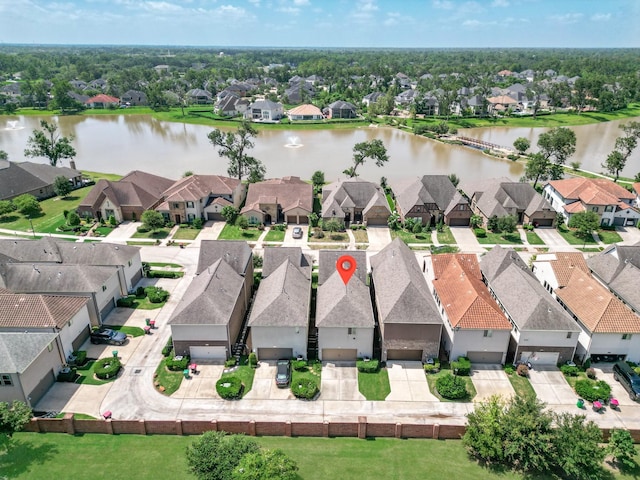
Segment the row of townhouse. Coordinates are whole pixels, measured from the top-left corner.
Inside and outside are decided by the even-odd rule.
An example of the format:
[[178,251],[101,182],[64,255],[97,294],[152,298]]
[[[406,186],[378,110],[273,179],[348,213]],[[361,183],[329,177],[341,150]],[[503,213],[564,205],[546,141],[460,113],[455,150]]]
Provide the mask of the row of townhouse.
[[54,382],[72,354],[88,339],[92,327],[97,327],[115,306],[118,299],[133,290],[142,276],[142,264],[138,247],[100,243],[74,243],[46,238],[36,240],[0,240],[0,401],[22,400],[34,406]]

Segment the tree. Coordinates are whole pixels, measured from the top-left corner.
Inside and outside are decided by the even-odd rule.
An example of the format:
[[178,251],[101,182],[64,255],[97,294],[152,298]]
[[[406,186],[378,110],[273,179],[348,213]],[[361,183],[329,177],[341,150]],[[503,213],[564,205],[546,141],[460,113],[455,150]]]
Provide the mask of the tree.
[[141,221],[145,227],[152,231],[156,231],[164,227],[165,222],[164,218],[162,214],[154,210],[147,210],[142,213],[141,217]]
[[20,213],[26,216],[35,216],[41,213],[42,209],[37,199],[33,195],[29,194],[23,194],[13,199],[13,202],[17,209]]
[[66,220],[68,225],[74,227],[80,225],[81,221],[80,217],[77,213],[72,211],[67,215],[67,219]]
[[574,415],[567,413],[553,415],[556,427],[554,433],[551,452],[553,464],[559,467],[564,474],[563,478],[570,478],[578,480],[596,480],[604,478],[602,464],[607,451],[599,446],[602,441],[602,433],[596,424],[591,421],[585,423],[586,417],[582,415]]
[[297,474],[298,468],[297,464],[281,450],[269,450],[261,449],[261,450],[244,455],[235,469],[232,476],[233,480],[295,480],[299,478]]
[[530,142],[527,138],[523,137],[518,137],[513,143],[514,148],[518,151],[519,154],[524,155],[526,151],[530,148]]
[[476,228],[480,227],[483,223],[483,219],[480,215],[474,214],[470,217],[470,227],[475,229]]
[[614,181],[617,181],[619,174],[625,167],[628,159],[636,147],[640,138],[640,122],[634,121],[619,126],[623,130],[624,135],[616,139],[613,151],[608,156],[606,161],[602,165],[610,174],[615,176]]
[[238,216],[235,223],[240,229],[245,230],[249,227],[249,222],[246,216],[242,215],[241,215],[239,216]]
[[388,225],[390,229],[396,231],[400,229],[401,225],[401,221],[400,216],[397,211],[393,211],[389,217],[388,220]]
[[452,173],[448,175],[448,177],[449,179],[454,186],[455,187],[457,187],[460,181],[460,178],[454,173]]
[[71,185],[69,181],[66,177],[62,175],[55,177],[53,186],[55,194],[61,197],[66,197],[70,193],[71,189]]
[[380,167],[384,165],[389,159],[386,149],[382,140],[374,139],[374,140],[357,143],[353,149],[353,163],[355,164],[342,172],[352,178],[358,176],[356,170],[361,165],[369,158],[374,159],[377,166]]
[[464,446],[466,447],[470,454],[488,463],[501,463],[504,459],[505,455],[503,441],[505,432],[504,429],[507,407],[504,401],[501,397],[493,395],[488,400],[477,405],[473,412],[467,414],[467,428],[462,440]]
[[323,223],[324,230],[326,230],[330,232],[338,232],[343,230],[344,228],[344,223],[338,219],[332,218]]
[[266,169],[263,164],[259,163],[261,164],[254,166],[249,173],[247,180],[250,183],[255,183],[263,181],[266,173]]
[[253,439],[240,435],[227,435],[223,432],[217,431],[208,431],[186,448],[188,470],[200,480],[233,480],[233,472],[245,455],[258,452],[259,446]]
[[507,215],[498,218],[497,223],[497,227],[500,232],[507,233],[511,233],[516,230],[517,222],[517,218],[512,215]]
[[12,201],[8,200],[0,200],[0,217],[2,217],[16,210],[16,207]]
[[4,161],[8,160],[8,155],[6,151],[0,150],[0,161]]
[[592,236],[593,232],[598,229],[600,220],[598,214],[592,211],[582,211],[584,212],[579,212],[572,215],[569,221],[569,227],[577,229],[576,230],[577,235],[585,240],[585,241]]
[[228,224],[234,224],[237,217],[239,213],[238,209],[232,205],[228,205],[224,207],[223,207],[221,211],[222,216]]
[[618,429],[613,429],[610,433],[609,443],[607,449],[607,453],[612,456],[614,461],[623,468],[631,469],[636,467],[636,463],[634,458],[637,454],[634,445],[633,438],[628,430]]
[[184,178],[191,176],[195,175],[194,174],[193,171],[188,170],[184,172],[182,176]]
[[227,173],[241,181],[244,177],[249,176],[254,172],[261,172],[264,177],[265,168],[259,160],[246,154],[246,151],[254,147],[254,142],[251,140],[258,135],[258,131],[253,128],[249,122],[244,121],[238,127],[236,132],[228,132],[224,133],[218,129],[214,130],[207,135],[210,142],[214,147],[218,147],[218,152],[219,156],[229,158],[229,164]]
[[44,157],[48,158],[51,166],[57,166],[58,162],[63,159],[73,159],[77,153],[71,144],[74,136],[62,137],[58,134],[58,125],[55,123],[49,123],[42,119],[40,123],[42,130],[34,130],[32,135],[27,139],[27,147],[24,151],[24,155],[28,157]]
[[493,232],[498,232],[499,230],[498,219],[497,215],[493,215],[487,219],[487,229]]
[[624,169],[626,163],[626,159],[622,153],[617,150],[613,150],[607,157],[605,161],[601,166],[609,173],[614,176],[614,182],[617,182],[619,175],[620,171]]
[[324,184],[325,184],[325,177],[324,172],[318,170],[314,172],[311,179],[313,184],[314,192],[319,192]]
[[576,151],[576,139],[575,132],[569,128],[563,127],[556,127],[540,135],[537,144],[541,154],[548,162],[554,161],[556,168],[552,165],[549,165],[548,170],[549,176],[555,180],[560,178],[563,172],[562,169],[557,167],[564,165],[566,161]]
[[13,436],[14,433],[22,430],[30,421],[33,415],[32,410],[26,403],[19,401],[14,401],[10,404],[7,402],[0,402],[0,434],[9,439]]
[[524,179],[529,180],[534,180],[533,188],[535,188],[539,180],[546,181],[549,177],[549,162],[541,153],[536,153],[529,156],[525,169]]

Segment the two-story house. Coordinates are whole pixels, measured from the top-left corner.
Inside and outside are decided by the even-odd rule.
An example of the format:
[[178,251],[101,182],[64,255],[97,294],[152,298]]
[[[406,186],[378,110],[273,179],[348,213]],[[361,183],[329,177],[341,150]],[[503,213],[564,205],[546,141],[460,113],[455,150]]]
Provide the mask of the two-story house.
[[339,180],[323,187],[322,194],[322,218],[324,222],[335,218],[347,224],[352,223],[363,223],[367,225],[387,225],[389,216],[391,212],[385,195],[380,187],[374,183],[354,178]]
[[313,212],[313,188],[311,184],[303,181],[298,177],[284,177],[279,179],[272,179],[250,184],[247,193],[246,203],[240,213],[248,218],[250,224],[263,223],[267,225],[284,222],[292,224],[307,224],[309,215]]

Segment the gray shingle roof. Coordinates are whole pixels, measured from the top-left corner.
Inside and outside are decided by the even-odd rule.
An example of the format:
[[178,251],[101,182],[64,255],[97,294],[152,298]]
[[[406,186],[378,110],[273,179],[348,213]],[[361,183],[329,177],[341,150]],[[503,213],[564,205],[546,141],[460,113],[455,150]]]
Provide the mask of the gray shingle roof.
[[512,264],[514,264],[522,270],[527,272],[531,276],[535,278],[535,276],[529,269],[527,265],[518,254],[517,252],[510,248],[503,248],[498,245],[481,257],[480,266],[482,272],[484,276],[488,281],[490,283],[508,267]]
[[587,263],[590,269],[600,278],[606,283],[613,281],[622,271],[625,267],[629,263],[640,269],[640,243],[631,246],[619,245],[613,245],[599,254],[587,259]]
[[62,257],[58,248],[56,241],[49,237],[44,237],[38,240],[22,239],[0,239],[0,253],[12,259],[16,262],[47,262],[62,263]]
[[299,247],[265,247],[264,252],[262,272],[262,278],[266,278],[278,268],[285,260],[289,260],[294,265],[300,269],[307,279],[311,279],[312,261],[311,257],[302,253],[302,249]]
[[242,291],[244,280],[230,265],[221,259],[219,259],[194,278],[173,313],[169,323],[175,325],[227,325],[231,318],[237,301]]
[[301,327],[306,328],[308,325],[311,282],[295,265],[286,260],[274,271],[268,277],[261,281],[252,309],[249,321],[249,326],[266,326]]
[[413,253],[401,239],[397,238],[377,254],[371,258],[372,278],[375,289],[375,297],[380,323],[442,324],[442,320],[438,312],[433,298],[430,293],[425,279]]
[[323,187],[322,217],[328,217],[333,216],[333,210],[336,204],[341,207],[350,208],[367,209],[373,206],[384,206],[390,212],[386,199],[380,188],[374,183],[361,180],[356,178],[352,179],[340,180]]
[[366,285],[367,283],[367,263],[366,252],[361,250],[319,250],[319,257],[318,285],[322,285],[336,270],[336,263],[339,258],[344,255],[349,255],[354,258],[356,265],[356,270],[354,273],[352,278],[359,278],[362,283]]
[[56,177],[63,176],[69,179],[81,177],[82,173],[80,171],[66,167],[60,166],[54,167],[48,164],[28,162],[23,162],[18,164],[19,167],[27,171],[47,184],[53,184]]
[[511,208],[515,207],[518,211],[524,211],[527,215],[531,215],[535,212],[541,210],[553,210],[548,201],[535,191],[530,184],[521,182],[515,182],[505,177],[494,179],[485,179],[477,181],[465,182],[458,187],[470,198],[476,195],[476,204],[478,208],[487,218],[493,215],[500,217],[508,214],[507,208]]
[[420,178],[405,179],[397,181],[391,182],[390,185],[396,197],[396,202],[400,207],[403,213],[409,212],[414,205],[436,204],[439,210],[444,211],[451,205],[454,198],[461,200],[455,187],[446,175],[426,175]]
[[17,293],[23,292],[42,293],[75,293],[88,293],[100,291],[102,287],[112,276],[117,275],[118,267],[110,266],[95,266],[91,268],[81,265],[57,265],[41,264],[35,265],[19,263],[0,265],[0,286]]
[[23,373],[36,357],[54,341],[59,334],[53,333],[37,333],[31,332],[27,334],[20,332],[2,332],[0,335],[0,372],[5,373]]
[[232,266],[237,273],[243,276],[245,275],[250,261],[252,261],[252,251],[248,244],[244,241],[232,240],[202,240],[199,255],[198,265],[196,274],[199,274],[220,259],[224,259],[228,264]]
[[355,274],[346,286],[335,269],[332,274],[318,289],[316,307],[316,327],[346,327],[373,328],[375,324],[373,313],[369,288]]

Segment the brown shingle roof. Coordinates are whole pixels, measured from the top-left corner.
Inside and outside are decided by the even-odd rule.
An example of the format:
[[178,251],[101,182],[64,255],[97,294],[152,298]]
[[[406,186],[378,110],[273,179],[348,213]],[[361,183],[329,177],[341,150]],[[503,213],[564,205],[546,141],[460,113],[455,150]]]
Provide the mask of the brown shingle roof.
[[551,260],[550,262],[558,283],[559,287],[565,286],[568,282],[575,270],[578,269],[590,275],[590,270],[582,254],[577,252],[556,252],[556,260]]
[[241,212],[245,212],[259,209],[258,205],[261,203],[276,203],[280,205],[283,210],[288,210],[293,206],[298,206],[311,214],[313,207],[313,189],[312,185],[303,181],[298,177],[284,177],[280,179],[272,179],[261,182],[250,184],[247,192],[246,205]]
[[166,201],[195,201],[213,194],[220,195],[231,195],[240,182],[236,179],[217,175],[191,175],[177,181],[163,192]]
[[88,297],[59,296],[49,295],[0,293],[0,327],[20,327],[61,328],[88,303]]

